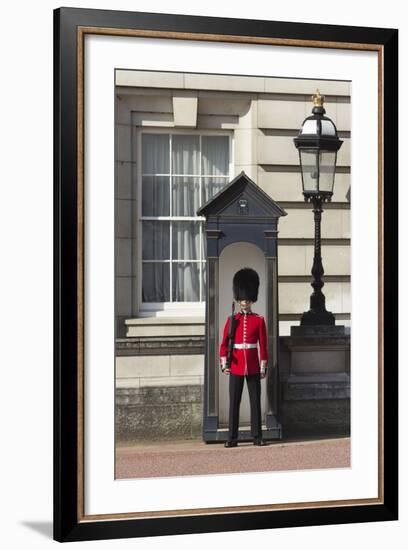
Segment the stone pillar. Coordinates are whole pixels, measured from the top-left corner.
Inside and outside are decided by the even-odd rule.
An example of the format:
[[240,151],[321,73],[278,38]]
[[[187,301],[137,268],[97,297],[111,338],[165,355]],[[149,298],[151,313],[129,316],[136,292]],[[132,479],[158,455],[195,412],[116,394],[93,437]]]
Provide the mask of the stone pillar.
[[275,431],[278,437],[282,437],[281,425],[279,421],[279,366],[278,362],[279,358],[279,314],[278,291],[278,278],[277,235],[278,233],[276,225],[273,229],[264,231],[265,241],[265,251],[267,291],[266,317],[268,332],[268,345],[269,357],[267,381],[268,408],[266,416],[266,423],[267,429]]
[[268,347],[269,355],[267,384],[268,402],[267,418],[277,414],[277,391],[275,378],[277,373],[278,365],[278,357],[277,353],[278,347],[278,319],[277,300],[278,296],[277,273],[277,258],[266,258],[267,301],[266,302],[266,318],[268,334]]
[[[206,303],[206,340],[204,370],[204,414],[203,429],[205,433],[214,432],[215,437],[218,427],[219,405],[218,392],[219,394],[218,365],[218,298],[219,276],[219,260],[218,256],[207,256]],[[207,236],[209,240],[218,239],[219,232],[212,234],[207,229]],[[212,248],[208,241],[207,247]]]
[[217,352],[218,348],[218,296],[217,291],[219,284],[219,259],[218,258],[208,258],[207,263],[207,300],[206,305],[209,322],[207,324],[208,333],[207,344],[207,362],[206,367],[208,374],[208,394],[207,399],[208,411],[208,415],[218,417],[218,356]]

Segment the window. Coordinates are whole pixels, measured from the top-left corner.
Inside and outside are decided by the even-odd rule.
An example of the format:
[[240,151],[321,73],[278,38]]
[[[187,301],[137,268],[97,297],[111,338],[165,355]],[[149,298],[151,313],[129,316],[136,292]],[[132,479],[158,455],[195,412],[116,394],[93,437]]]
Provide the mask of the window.
[[142,238],[142,304],[167,303],[199,303],[205,301],[205,238],[203,238],[203,218],[196,215],[197,209],[229,182],[230,144],[228,135],[216,135],[185,133],[142,133],[141,214],[140,218]]

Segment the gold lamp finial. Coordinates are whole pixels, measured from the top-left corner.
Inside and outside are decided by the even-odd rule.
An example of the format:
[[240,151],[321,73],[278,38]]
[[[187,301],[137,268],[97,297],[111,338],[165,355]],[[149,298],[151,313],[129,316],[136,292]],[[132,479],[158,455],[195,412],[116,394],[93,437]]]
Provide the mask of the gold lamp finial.
[[319,90],[317,89],[315,94],[312,97],[313,102],[315,107],[323,107],[325,97],[321,95]]

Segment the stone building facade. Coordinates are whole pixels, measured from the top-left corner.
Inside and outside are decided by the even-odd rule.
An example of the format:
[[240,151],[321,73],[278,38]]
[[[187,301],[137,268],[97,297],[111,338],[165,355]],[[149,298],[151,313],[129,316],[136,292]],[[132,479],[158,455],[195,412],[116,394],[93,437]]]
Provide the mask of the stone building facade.
[[[324,96],[327,114],[335,123],[343,143],[338,155],[334,195],[331,203],[326,205],[322,223],[322,251],[327,309],[335,313],[337,324],[350,325],[350,104],[351,83],[347,82],[183,73],[117,70],[115,94],[116,108],[115,254],[116,328],[116,430],[118,441],[145,438],[188,438],[200,436],[201,428],[204,358],[205,268],[201,221],[179,205],[182,186],[172,196],[172,189],[188,180],[197,185],[198,201],[209,196],[203,189],[207,184],[215,191],[243,170],[289,214],[279,224],[279,330],[282,337],[288,336],[292,325],[299,324],[300,316],[309,306],[314,227],[310,205],[303,200],[298,154],[292,141],[312,107],[311,95],[318,88]],[[180,285],[179,270],[192,259],[182,254],[175,234],[183,223],[190,223],[196,233],[195,257],[188,265],[194,276],[188,289]],[[159,223],[172,226],[170,240],[161,236],[160,246],[169,248],[171,257],[154,258],[147,234],[154,235]],[[170,187],[168,194],[159,191],[164,211],[156,211],[151,204],[158,195],[149,195],[149,182]],[[341,410],[349,406],[347,384],[343,384],[335,397]],[[192,175],[187,169],[190,141],[199,166]],[[207,153],[218,170],[206,173],[201,160]],[[184,163],[185,179],[173,169],[179,161]],[[164,294],[157,293],[158,279],[166,288]],[[163,159],[158,169],[152,160],[160,154]],[[282,357],[283,384],[286,370],[284,351]],[[168,143],[170,150],[168,162],[165,152]],[[172,204],[168,213],[166,200]],[[222,155],[216,143],[222,144]]]

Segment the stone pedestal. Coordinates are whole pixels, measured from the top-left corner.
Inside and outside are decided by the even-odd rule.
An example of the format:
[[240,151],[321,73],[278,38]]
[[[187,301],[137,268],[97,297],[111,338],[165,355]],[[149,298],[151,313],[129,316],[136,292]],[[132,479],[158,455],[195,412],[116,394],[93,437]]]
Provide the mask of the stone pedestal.
[[291,336],[281,338],[282,362],[285,366],[281,371],[281,419],[285,437],[308,435],[319,435],[326,436],[349,435],[350,431],[350,335],[346,327],[327,327],[319,333],[319,327],[292,327]]

